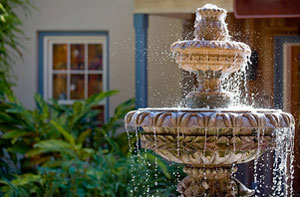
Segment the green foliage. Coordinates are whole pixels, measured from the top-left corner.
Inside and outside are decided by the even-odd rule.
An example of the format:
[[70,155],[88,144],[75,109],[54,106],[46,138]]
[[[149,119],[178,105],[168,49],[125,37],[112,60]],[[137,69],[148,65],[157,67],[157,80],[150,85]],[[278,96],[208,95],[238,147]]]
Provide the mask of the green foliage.
[[22,54],[20,48],[22,48],[22,45],[20,41],[26,38],[23,31],[21,30],[22,22],[18,15],[16,13],[16,8],[20,8],[28,12],[33,6],[30,0],[1,0],[0,3],[0,70],[5,72],[6,74],[10,74],[11,66],[14,62],[15,57],[22,57]]
[[[126,113],[133,109],[134,100],[130,99],[117,107],[113,116],[104,124],[100,125],[96,118],[99,113],[94,107],[102,100],[117,93],[117,91],[110,91],[97,94],[92,96],[86,100],[77,102],[70,106],[61,105],[56,101],[46,103],[40,95],[35,96],[36,109],[26,109],[14,95],[4,73],[0,73],[0,145],[3,149],[0,149],[0,196],[10,197],[15,196],[95,196],[103,197],[110,196],[162,196],[176,196],[176,179],[177,167],[169,165],[149,151],[137,150],[135,133],[128,137],[124,130],[123,120]],[[128,149],[135,150],[133,155]]]
[[[126,113],[133,109],[134,100],[130,99],[117,107],[114,114],[106,123],[101,125],[97,120],[99,110],[94,109],[100,101],[116,94],[118,91],[110,91],[96,94],[83,101],[76,102],[70,106],[64,106],[54,100],[49,104],[39,95],[35,95],[34,99],[36,104],[36,109],[27,109],[15,96],[7,79],[10,75],[11,67],[16,57],[22,57],[21,49],[22,45],[20,41],[26,38],[21,28],[22,22],[15,11],[22,8],[27,14],[33,6],[30,0],[0,0],[0,148],[0,196],[8,197],[55,196],[97,196],[101,197],[114,196],[177,196],[175,186],[178,167],[173,165],[169,165],[150,152],[136,150],[136,136],[128,137],[124,130],[123,120]],[[133,155],[128,149],[134,150]]]

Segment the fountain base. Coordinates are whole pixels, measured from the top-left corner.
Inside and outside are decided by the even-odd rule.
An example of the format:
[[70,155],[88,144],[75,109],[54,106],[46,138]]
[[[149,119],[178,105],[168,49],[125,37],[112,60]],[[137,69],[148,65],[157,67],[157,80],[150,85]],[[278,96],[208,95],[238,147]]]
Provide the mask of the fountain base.
[[211,168],[195,167],[185,167],[183,171],[189,175],[181,181],[178,186],[178,191],[181,193],[182,197],[192,197],[209,196],[212,194],[216,197],[227,197],[244,196],[246,197],[254,195],[254,191],[247,188],[239,181],[231,176],[236,172],[236,168],[228,166],[228,167]]

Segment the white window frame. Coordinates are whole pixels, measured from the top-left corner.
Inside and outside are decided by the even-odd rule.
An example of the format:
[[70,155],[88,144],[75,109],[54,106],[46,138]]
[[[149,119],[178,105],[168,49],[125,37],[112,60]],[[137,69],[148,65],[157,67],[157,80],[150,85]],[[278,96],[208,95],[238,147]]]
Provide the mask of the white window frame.
[[[44,55],[43,53],[44,58],[43,67],[44,67],[43,71],[44,71],[43,75],[44,81],[44,94],[43,96],[46,101],[50,101],[53,97],[53,74],[66,73],[67,75],[67,94],[70,94],[69,88],[70,88],[71,79],[70,74],[84,74],[85,82],[84,84],[85,96],[86,99],[88,95],[88,74],[102,74],[102,91],[107,91],[107,84],[108,80],[107,71],[108,67],[107,52],[107,36],[100,35],[98,36],[45,36],[44,39]],[[88,70],[88,44],[102,44],[103,54],[102,60],[103,64],[102,70]],[[67,72],[64,70],[53,70],[53,44],[67,44]],[[84,52],[85,61],[84,70],[71,70],[70,53],[70,48],[71,44],[84,44],[85,49]],[[59,104],[63,104],[70,105],[79,100],[74,99],[67,99],[65,100],[58,100]],[[108,102],[106,98],[98,104],[104,106],[106,112]],[[103,114],[107,120],[106,113]],[[66,97],[70,98],[70,96]]]

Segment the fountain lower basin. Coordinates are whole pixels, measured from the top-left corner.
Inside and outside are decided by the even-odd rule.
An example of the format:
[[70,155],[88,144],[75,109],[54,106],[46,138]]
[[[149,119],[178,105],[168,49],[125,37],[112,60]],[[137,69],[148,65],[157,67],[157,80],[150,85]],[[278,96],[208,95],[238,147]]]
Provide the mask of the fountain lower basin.
[[142,128],[140,139],[142,147],[146,149],[150,149],[167,160],[172,162],[181,163],[185,165],[184,171],[189,175],[178,186],[178,191],[184,196],[200,196],[206,193],[218,196],[250,196],[254,194],[254,191],[248,189],[231,175],[236,171],[231,167],[235,164],[245,163],[258,158],[265,152],[274,148],[276,141],[276,130],[282,128],[288,128],[294,126],[294,120],[293,116],[280,110],[258,109],[254,110],[204,109],[145,108],[130,112],[126,115],[125,122],[127,127]]
[[216,110],[198,109],[171,109],[145,108],[128,113],[125,119],[127,126],[136,127],[140,127],[144,130],[141,135],[142,147],[144,148],[151,149],[169,161],[202,167],[217,166],[226,166],[235,164],[248,162],[257,158],[266,151],[274,147],[275,139],[276,135],[275,131],[279,128],[287,128],[294,124],[294,120],[291,115],[280,110],[274,110],[262,109],[250,111],[251,110],[238,110],[220,109]]

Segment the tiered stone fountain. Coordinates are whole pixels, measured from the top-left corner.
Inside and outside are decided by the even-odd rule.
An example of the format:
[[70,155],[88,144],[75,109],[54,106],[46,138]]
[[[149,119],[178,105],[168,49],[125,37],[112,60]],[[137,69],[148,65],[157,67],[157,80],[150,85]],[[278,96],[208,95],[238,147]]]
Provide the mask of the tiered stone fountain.
[[291,114],[276,110],[260,109],[242,110],[223,108],[229,106],[233,96],[222,89],[221,82],[225,76],[237,71],[245,66],[251,53],[249,46],[243,43],[231,41],[225,21],[226,10],[212,5],[206,5],[196,11],[195,32],[195,39],[175,42],[171,46],[171,50],[177,54],[176,62],[179,64],[180,68],[197,74],[199,83],[197,91],[190,92],[185,98],[186,108],[145,108],[129,112],[125,119],[127,126],[142,128],[141,137],[142,148],[151,149],[169,161],[185,164],[184,172],[189,175],[178,184],[178,190],[182,196],[217,196],[221,197],[234,196],[252,196],[255,192],[247,188],[232,176],[235,171],[234,164],[244,163],[256,159],[266,151],[275,147],[276,128],[290,128],[294,123],[294,119]]

